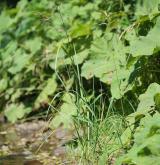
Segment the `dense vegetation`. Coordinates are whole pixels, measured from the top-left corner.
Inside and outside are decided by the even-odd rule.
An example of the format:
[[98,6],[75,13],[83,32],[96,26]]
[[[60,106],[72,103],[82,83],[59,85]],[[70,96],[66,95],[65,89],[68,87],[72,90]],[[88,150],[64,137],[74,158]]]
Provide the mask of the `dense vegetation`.
[[64,129],[77,129],[78,137],[71,148],[77,151],[75,155],[80,157],[79,162],[86,164],[99,164],[136,165],[158,165],[160,160],[160,79],[159,75],[160,61],[160,0],[113,0],[47,0],[20,0],[16,6],[7,6],[5,2],[0,6],[0,99],[1,113],[5,115],[10,122],[14,123],[21,119],[27,119],[34,116],[41,118],[45,115],[50,122],[50,127],[53,129],[63,124]]

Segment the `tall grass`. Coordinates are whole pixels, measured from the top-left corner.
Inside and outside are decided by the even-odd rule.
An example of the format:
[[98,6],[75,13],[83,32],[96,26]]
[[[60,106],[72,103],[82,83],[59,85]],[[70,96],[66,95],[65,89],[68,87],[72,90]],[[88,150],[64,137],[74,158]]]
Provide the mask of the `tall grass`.
[[[73,143],[70,144],[69,149],[72,152],[69,152],[69,156],[76,160],[80,164],[98,164],[102,165],[107,163],[111,164],[115,155],[119,153],[123,145],[120,137],[125,127],[124,116],[117,112],[113,105],[113,101],[112,99],[108,105],[109,98],[102,92],[97,95],[95,91],[95,87],[96,89],[94,77],[92,83],[92,91],[89,95],[87,90],[85,90],[83,79],[80,74],[80,69],[78,65],[75,65],[73,58],[71,56],[72,65],[75,81],[75,88],[71,88],[69,91],[65,86],[65,82],[60,78],[58,71],[56,71],[57,76],[60,80],[64,86],[64,91],[62,92],[67,92],[76,96],[76,100],[75,104],[77,108],[77,115],[73,117],[76,134],[77,139],[73,139]],[[123,103],[121,108],[123,110]],[[70,70],[66,70],[69,72],[70,75]],[[73,145],[76,143],[78,145]],[[58,52],[57,57],[58,59]],[[76,56],[76,50],[75,53]],[[100,90],[103,91],[103,89]]]

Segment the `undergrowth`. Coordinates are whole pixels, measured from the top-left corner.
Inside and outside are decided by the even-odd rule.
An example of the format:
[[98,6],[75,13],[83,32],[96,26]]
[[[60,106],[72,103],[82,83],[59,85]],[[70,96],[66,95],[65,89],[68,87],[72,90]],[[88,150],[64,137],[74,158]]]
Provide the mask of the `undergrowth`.
[[[70,144],[71,155],[76,157],[76,161],[80,164],[95,164],[140,165],[144,164],[149,165],[153,164],[159,165],[160,150],[159,147],[159,129],[160,87],[159,68],[160,38],[158,34],[160,33],[160,21],[159,0],[133,0],[129,1],[123,0],[95,0],[91,1],[83,0],[60,1],[54,0],[33,0],[29,1],[25,0],[20,0],[15,7],[8,7],[4,4],[0,11],[0,79],[0,99],[1,112],[6,116],[7,120],[13,123],[19,120],[41,114],[46,114],[51,129],[55,129],[60,126],[67,130],[74,129],[76,132],[76,136]],[[49,103],[50,108],[46,111]]]

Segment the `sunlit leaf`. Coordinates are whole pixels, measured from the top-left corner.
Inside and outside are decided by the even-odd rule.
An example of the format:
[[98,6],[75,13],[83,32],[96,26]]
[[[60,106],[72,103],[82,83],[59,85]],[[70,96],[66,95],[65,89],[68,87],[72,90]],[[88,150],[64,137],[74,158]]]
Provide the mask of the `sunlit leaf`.
[[55,77],[55,75],[52,76],[52,77],[48,79],[45,86],[40,93],[35,101],[34,106],[36,109],[40,107],[41,105],[41,103],[49,103],[49,96],[52,96],[53,98],[53,95],[57,88],[57,83]]
[[30,40],[27,40],[25,43],[26,48],[29,50],[30,50],[31,53],[34,54],[39,50],[40,50],[41,46],[42,46],[42,42],[40,37],[35,38]]
[[29,59],[32,57],[28,54],[26,54],[20,49],[18,49],[15,53],[15,55],[13,57],[13,61],[12,65],[8,70],[10,73],[15,74],[18,72],[22,71],[22,69],[26,66],[29,61]]
[[9,105],[8,105],[5,111],[5,115],[10,122],[14,123],[19,119],[23,118],[24,116],[25,115],[30,113],[31,112],[31,108],[29,106],[28,108],[26,107],[22,104],[11,104]]
[[56,128],[62,124],[63,124],[64,129],[65,128],[69,128],[68,129],[73,127],[73,116],[76,115],[77,111],[77,108],[74,102],[74,99],[72,98],[73,96],[68,93],[67,93],[63,96],[63,100],[64,102],[58,111],[56,115],[52,120],[50,124],[51,129],[52,128]]
[[130,52],[134,57],[138,56],[147,55],[152,55],[154,53],[158,52],[160,49],[160,36],[156,34],[159,34],[160,32],[160,19],[158,19],[154,27],[153,26],[153,30],[152,28],[147,35],[148,36],[141,36],[136,39],[131,40]]

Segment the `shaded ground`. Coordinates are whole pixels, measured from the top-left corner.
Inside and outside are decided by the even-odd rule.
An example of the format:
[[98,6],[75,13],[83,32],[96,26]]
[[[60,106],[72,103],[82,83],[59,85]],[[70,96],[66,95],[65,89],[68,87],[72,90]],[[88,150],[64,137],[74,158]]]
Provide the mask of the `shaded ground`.
[[6,124],[1,124],[0,131],[0,165],[39,165],[43,164],[45,165],[68,164],[76,164],[76,163],[69,161],[67,155],[67,151],[65,145],[67,143],[73,139],[73,133],[62,129],[63,128],[59,128],[54,131],[49,130],[47,127],[47,123],[43,121],[31,121],[33,122],[28,122],[21,124],[12,125]]

